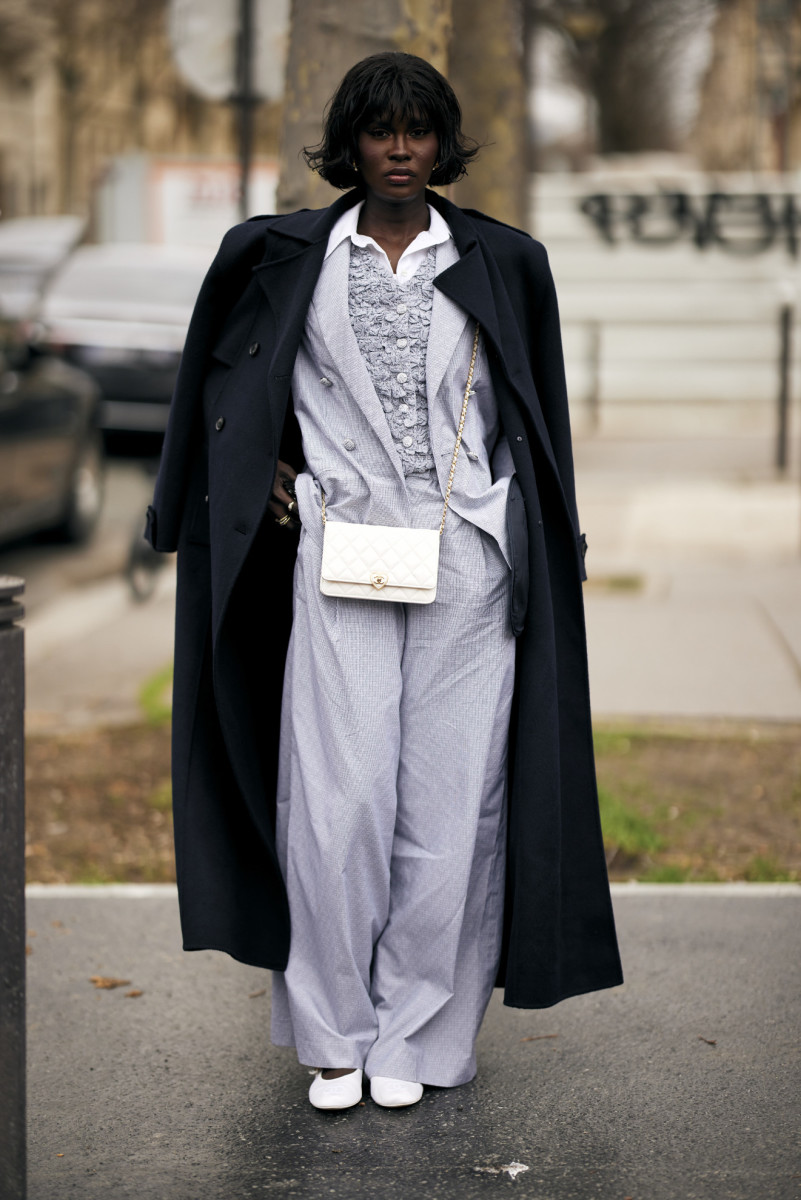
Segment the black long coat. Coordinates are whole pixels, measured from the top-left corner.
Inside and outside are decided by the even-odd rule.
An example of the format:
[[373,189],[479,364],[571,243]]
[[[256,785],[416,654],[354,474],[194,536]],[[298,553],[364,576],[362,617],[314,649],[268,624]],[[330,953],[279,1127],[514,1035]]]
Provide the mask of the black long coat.
[[[300,469],[304,458],[289,389],[296,353],[332,225],[358,195],[349,192],[326,209],[253,219],[228,232],[197,299],[173,400],[153,505],[148,511],[148,536],[156,550],[179,550],[173,721],[173,794],[179,899],[185,949],[218,948],[249,964],[281,970],[286,965],[290,934],[288,907],[273,838],[282,674],[291,622],[291,577],[298,539],[276,524],[267,508],[278,457]],[[427,193],[452,230],[461,259],[437,277],[434,284],[482,324],[503,429],[509,440],[525,507],[528,567],[525,629],[517,641],[517,670],[509,748],[509,832],[504,947],[499,979],[509,1006],[547,1007],[568,996],[616,985],[622,981],[600,829],[593,757],[582,590],[583,550],[576,510],[568,413],[555,291],[544,248],[526,234]]]

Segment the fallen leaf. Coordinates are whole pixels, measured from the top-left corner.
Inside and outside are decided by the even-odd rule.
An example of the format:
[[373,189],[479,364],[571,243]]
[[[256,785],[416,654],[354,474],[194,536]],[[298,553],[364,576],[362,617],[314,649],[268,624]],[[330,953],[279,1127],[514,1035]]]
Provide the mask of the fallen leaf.
[[131,979],[123,979],[111,977],[105,977],[97,975],[92,975],[89,979],[97,989],[112,989],[117,987],[130,985]]
[[365,1106],[365,1102],[364,1101],[360,1101],[362,1102],[359,1102],[358,1106],[363,1107]]
[[30,956],[33,952],[33,948],[30,944],[26,944],[25,949],[25,954]]
[[515,1161],[498,1167],[488,1166],[475,1166],[474,1171],[481,1173],[486,1173],[497,1174],[508,1173],[513,1182],[517,1175],[530,1169],[527,1165]]
[[331,1153],[335,1154],[339,1154],[343,1152],[341,1149],[335,1149],[331,1148]]
[[52,928],[63,928],[63,922],[57,919],[50,922]]
[[698,1039],[708,1045],[713,1046],[713,1047],[717,1045],[717,1040],[711,1040],[699,1035]]
[[264,988],[248,994],[248,998],[257,998],[262,996],[266,994],[266,988]]
[[142,990],[136,989],[132,989],[124,994],[126,998],[135,998],[140,996],[144,994]]
[[62,1157],[64,1156],[64,1152],[60,1152],[62,1153],[56,1153],[55,1157]]
[[521,1042],[531,1042],[537,1040],[545,1040],[558,1038],[559,1034],[550,1034],[546,1035],[537,1035],[527,1036],[520,1039]]
[[35,930],[28,930],[26,934],[30,937],[36,937],[37,935],[37,931]]

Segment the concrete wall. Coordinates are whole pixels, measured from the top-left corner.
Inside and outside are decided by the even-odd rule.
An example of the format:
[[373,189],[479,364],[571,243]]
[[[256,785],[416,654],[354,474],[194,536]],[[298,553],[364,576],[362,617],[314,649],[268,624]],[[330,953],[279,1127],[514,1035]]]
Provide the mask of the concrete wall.
[[[801,267],[790,246],[801,230],[801,178],[626,173],[611,171],[579,175],[544,175],[533,181],[531,229],[548,248],[559,294],[571,404],[575,428],[614,436],[769,435],[775,430],[780,307],[789,301],[801,305]],[[580,205],[590,196],[607,196],[609,242]],[[801,377],[801,335],[794,329],[793,438],[798,439],[798,382]],[[646,211],[637,218],[631,196],[649,197]],[[662,190],[683,195],[684,201],[654,199]],[[787,214],[785,196],[796,196],[797,215]],[[722,194],[710,218],[708,196],[712,193]],[[697,237],[708,239],[703,249],[693,243]],[[596,213],[605,205],[595,201]]]

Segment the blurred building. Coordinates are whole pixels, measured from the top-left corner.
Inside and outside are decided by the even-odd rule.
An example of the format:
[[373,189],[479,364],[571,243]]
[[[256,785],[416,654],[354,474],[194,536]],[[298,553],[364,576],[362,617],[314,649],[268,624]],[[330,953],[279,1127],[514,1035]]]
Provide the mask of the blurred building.
[[[94,196],[113,160],[133,154],[229,158],[236,153],[235,118],[229,103],[198,98],[182,81],[174,65],[167,37],[167,0],[119,0],[113,5],[95,0],[0,0],[0,208],[4,217],[70,212],[91,214]],[[255,153],[276,155],[281,105],[265,103],[256,112]]]

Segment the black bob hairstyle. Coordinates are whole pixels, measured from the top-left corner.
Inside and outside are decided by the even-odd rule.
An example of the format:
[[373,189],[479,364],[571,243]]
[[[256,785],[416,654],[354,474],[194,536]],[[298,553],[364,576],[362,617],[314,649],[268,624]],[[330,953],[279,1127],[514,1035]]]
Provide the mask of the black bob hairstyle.
[[362,179],[353,164],[358,155],[357,141],[360,133],[372,121],[398,114],[405,120],[425,119],[439,139],[439,162],[429,181],[432,186],[442,186],[454,182],[466,174],[468,164],[479,151],[478,143],[465,136],[461,129],[461,109],[453,89],[443,75],[424,59],[407,53],[388,51],[369,56],[357,63],[346,73],[326,109],[322,139],[317,147],[304,147],[303,154],[308,165],[333,186],[344,190],[359,185]]

